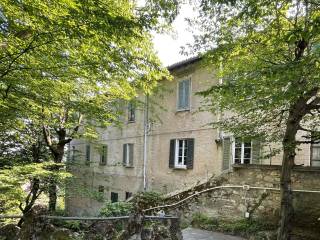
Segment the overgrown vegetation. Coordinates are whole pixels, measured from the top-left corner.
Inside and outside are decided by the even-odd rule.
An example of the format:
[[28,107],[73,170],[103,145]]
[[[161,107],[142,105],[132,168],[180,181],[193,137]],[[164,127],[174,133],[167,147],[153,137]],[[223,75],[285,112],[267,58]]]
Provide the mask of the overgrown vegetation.
[[207,230],[214,231],[223,232],[235,235],[239,235],[241,236],[248,237],[259,232],[270,231],[276,231],[277,226],[259,220],[249,219],[244,219],[233,221],[229,221],[218,219],[213,217],[209,217],[209,216],[202,213],[195,213],[192,217],[191,226]]
[[99,215],[102,216],[108,217],[117,216],[127,216],[131,214],[134,208],[132,203],[124,202],[117,202],[113,203],[109,202],[106,202],[104,206],[101,209]]
[[134,196],[131,202],[133,203],[135,211],[136,211],[140,212],[141,210],[160,205],[164,203],[164,199],[163,194],[153,191],[149,191],[147,192],[140,192],[134,195]]

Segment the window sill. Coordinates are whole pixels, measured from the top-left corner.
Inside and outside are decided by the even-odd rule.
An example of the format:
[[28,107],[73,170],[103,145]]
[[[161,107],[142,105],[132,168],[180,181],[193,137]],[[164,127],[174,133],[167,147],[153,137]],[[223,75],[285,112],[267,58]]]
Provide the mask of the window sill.
[[99,163],[99,166],[102,167],[106,166],[108,164],[104,163]]
[[129,168],[134,168],[134,166],[129,166],[125,165],[122,167]]
[[127,121],[127,124],[130,124],[135,123],[135,120],[131,120],[133,121]]
[[179,170],[187,170],[187,166],[174,166],[174,168],[172,169]]
[[183,112],[191,112],[191,109],[189,108],[185,109],[178,109],[177,108],[176,113]]

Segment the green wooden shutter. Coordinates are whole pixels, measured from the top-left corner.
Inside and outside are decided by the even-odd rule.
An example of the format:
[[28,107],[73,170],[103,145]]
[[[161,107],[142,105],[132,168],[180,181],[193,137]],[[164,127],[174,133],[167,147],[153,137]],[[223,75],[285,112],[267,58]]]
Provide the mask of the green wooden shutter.
[[189,109],[190,105],[190,89],[191,81],[189,80],[185,80],[185,92],[184,90],[185,96],[184,95],[185,101],[184,99],[185,104],[184,108]]
[[178,109],[183,109],[184,107],[184,81],[180,81],[178,84]]
[[187,169],[193,169],[194,155],[194,139],[187,139],[187,159],[186,163]]
[[261,148],[261,142],[257,140],[253,140],[252,143],[252,164],[261,164],[260,154]]
[[231,141],[229,137],[228,138],[224,138],[223,141],[223,155],[222,170],[228,170],[230,168],[231,154]]
[[129,166],[133,167],[133,163],[134,153],[134,144],[129,144]]
[[170,145],[169,160],[169,168],[174,168],[175,156],[175,145],[176,141],[177,140],[174,139],[170,140]]
[[127,150],[127,144],[123,144],[123,165],[126,166],[126,162]]

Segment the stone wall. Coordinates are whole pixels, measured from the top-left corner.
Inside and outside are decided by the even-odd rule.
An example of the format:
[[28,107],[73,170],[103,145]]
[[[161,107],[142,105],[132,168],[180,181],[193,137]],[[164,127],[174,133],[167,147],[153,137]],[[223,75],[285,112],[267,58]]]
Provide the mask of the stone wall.
[[[280,166],[254,165],[240,165],[233,167],[233,172],[227,173],[219,177],[220,181],[212,180],[212,187],[219,186],[235,186],[228,188],[223,188],[205,193],[200,195],[189,204],[185,204],[173,213],[182,216],[184,220],[191,221],[193,213],[201,213],[214,218],[226,220],[237,220],[245,218],[245,214],[247,211],[252,219],[261,219],[267,222],[274,223],[278,222],[280,202],[280,192],[278,191],[280,178]],[[293,190],[314,191],[319,191],[319,193],[298,192],[294,192],[294,198],[295,218],[299,224],[304,225],[316,226],[320,227],[320,194],[320,168],[304,167],[295,167],[292,180],[293,180]],[[263,189],[256,189],[253,187],[260,187]],[[211,184],[206,184],[208,188]],[[249,186],[243,188],[244,185]],[[267,188],[275,188],[274,190]],[[177,198],[177,195],[173,197]]]

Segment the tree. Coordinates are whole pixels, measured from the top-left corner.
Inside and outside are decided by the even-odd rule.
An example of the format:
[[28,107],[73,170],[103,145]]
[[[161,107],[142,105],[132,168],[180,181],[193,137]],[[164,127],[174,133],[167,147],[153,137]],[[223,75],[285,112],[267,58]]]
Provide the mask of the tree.
[[[258,1],[242,0],[201,0],[199,6],[200,10],[198,18],[190,23],[200,27],[191,50],[205,52],[204,56],[207,62],[215,66],[218,77],[222,80],[221,84],[213,87],[201,93],[208,100],[207,105],[208,109],[214,112],[230,112],[213,124],[240,137],[261,138],[268,142],[282,142],[283,158],[280,184],[281,188],[281,204],[278,240],[290,239],[293,215],[291,175],[297,149],[300,144],[320,142],[318,129],[320,102],[319,88],[320,84],[320,2],[312,0],[289,0],[285,1],[271,0]],[[298,130],[303,133],[304,139],[297,139]]]
[[[51,158],[49,150],[46,147],[41,130],[42,129],[32,123],[26,123],[23,129],[16,130],[12,127],[6,131],[2,130],[0,133],[0,183],[0,204],[1,212],[6,213],[15,213],[20,210],[22,213],[22,218],[18,221],[18,227],[24,222],[24,217],[31,209],[42,194],[48,192],[48,184],[50,179],[54,179],[62,185],[62,184],[68,175],[65,171],[65,167],[62,164],[58,165],[50,163]],[[51,168],[58,168],[59,172],[51,172]]]
[[[25,123],[32,122],[41,127],[45,141],[51,152],[55,163],[61,163],[65,152],[66,145],[76,137],[93,137],[96,127],[104,127],[117,121],[119,99],[129,99],[135,96],[137,90],[147,92],[156,86],[157,81],[168,76],[168,72],[162,68],[158,59],[153,51],[149,30],[161,30],[171,22],[177,13],[177,6],[173,0],[148,2],[145,6],[138,8],[134,1],[90,0],[83,1],[77,0],[48,1],[34,0],[11,1],[5,0],[0,3],[0,111],[5,114],[0,119],[1,124],[7,131],[11,127],[16,128],[18,122],[20,130],[24,128]],[[54,211],[56,203],[56,183],[52,181],[49,193],[49,210]]]

